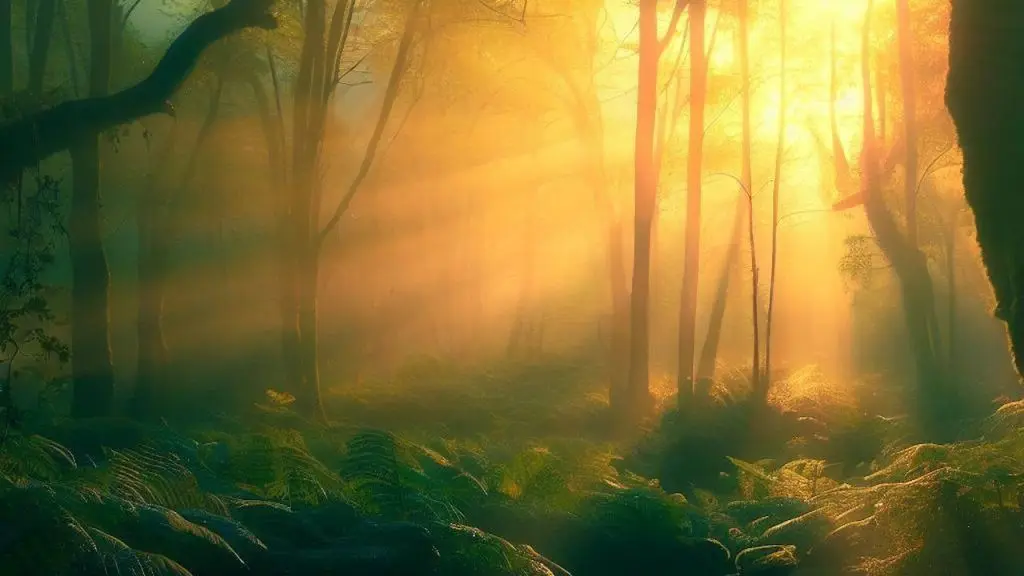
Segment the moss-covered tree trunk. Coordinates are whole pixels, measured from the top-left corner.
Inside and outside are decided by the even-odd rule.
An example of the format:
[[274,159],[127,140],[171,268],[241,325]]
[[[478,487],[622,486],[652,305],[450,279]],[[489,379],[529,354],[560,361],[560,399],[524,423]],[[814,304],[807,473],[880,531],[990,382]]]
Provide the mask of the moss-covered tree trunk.
[[[101,416],[111,412],[114,393],[114,378],[109,338],[109,270],[102,242],[100,203],[99,135],[94,133],[82,139],[71,151],[73,167],[73,185],[69,235],[69,243],[72,266],[72,327],[71,334],[73,385],[72,413],[78,417]],[[109,88],[111,67],[111,0],[89,0],[90,59],[89,96],[95,98],[106,96]]]
[[996,297],[996,316],[1006,322],[1017,372],[1024,377],[1024,195],[1020,192],[1024,177],[1024,65],[1024,35],[1020,31],[1024,21],[1024,4],[1015,0],[953,0],[950,25],[949,62],[946,102],[955,123],[964,161],[963,177],[966,199],[975,216],[977,235],[986,269]]

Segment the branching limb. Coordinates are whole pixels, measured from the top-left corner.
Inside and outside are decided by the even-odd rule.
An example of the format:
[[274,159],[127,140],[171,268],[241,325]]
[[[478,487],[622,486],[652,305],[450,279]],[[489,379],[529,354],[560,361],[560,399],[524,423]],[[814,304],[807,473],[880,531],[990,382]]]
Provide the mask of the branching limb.
[[202,15],[194,21],[176,38],[151,74],[135,85],[113,95],[68,101],[53,107],[0,126],[0,181],[7,181],[21,170],[31,166],[54,154],[72,147],[80,140],[97,134],[107,129],[155,113],[173,113],[167,102],[188,76],[204,50],[222,38],[247,28],[274,29],[278,23],[270,11],[274,0],[231,0],[226,6]]

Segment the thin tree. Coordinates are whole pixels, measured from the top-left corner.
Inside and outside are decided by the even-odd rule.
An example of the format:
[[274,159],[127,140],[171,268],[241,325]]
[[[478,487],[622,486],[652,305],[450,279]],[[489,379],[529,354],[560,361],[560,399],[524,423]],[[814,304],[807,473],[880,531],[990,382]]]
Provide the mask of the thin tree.
[[167,182],[174,179],[166,172],[168,155],[178,140],[176,125],[172,129],[165,146],[159,153],[157,165],[149,175],[146,194],[138,201],[137,213],[138,245],[138,263],[137,365],[136,388],[133,399],[137,415],[155,415],[158,407],[157,401],[165,383],[168,354],[163,327],[163,310],[169,276],[168,257],[174,234],[167,210],[170,204],[184,194],[193,180],[205,144],[211,135],[219,116],[225,82],[223,74],[218,74],[215,84],[210,91],[210,98],[207,110],[179,181],[174,186]]
[[[665,39],[658,40],[657,0],[641,0],[639,23],[639,53],[637,116],[634,157],[634,251],[632,285],[630,300],[630,350],[628,396],[628,413],[639,414],[650,400],[649,383],[649,311],[651,252],[651,236],[658,180],[654,154],[658,83],[658,64],[661,56],[672,37],[683,10],[689,4],[688,0],[678,0]],[[703,6],[703,0],[696,1]]]
[[[109,269],[102,242],[100,186],[99,135],[93,134],[84,138],[72,149],[73,185],[69,232],[69,243],[72,266],[72,327],[71,334],[73,386],[72,414],[77,417],[102,416],[111,413],[114,392],[114,377],[109,338]],[[89,97],[102,98],[108,94],[111,72],[111,38],[112,0],[88,0],[88,15],[90,38],[89,63]]]
[[741,183],[747,202],[747,222],[751,278],[752,327],[753,340],[752,349],[751,385],[753,390],[759,389],[761,368],[760,353],[759,307],[758,303],[759,285],[757,258],[755,240],[752,175],[751,83],[750,74],[749,31],[750,21],[748,0],[739,0],[740,30],[740,62],[742,102]]
[[[398,95],[400,82],[408,66],[422,1],[409,1],[404,30],[384,93],[379,114],[356,173],[324,225],[320,226],[323,198],[319,175],[322,164],[322,150],[333,93],[345,74],[340,65],[349,40],[356,7],[355,0],[338,1],[328,21],[326,1],[310,0],[304,8],[304,35],[297,76],[293,88],[294,101],[290,153],[281,155],[291,161],[280,177],[287,173],[286,198],[279,208],[280,238],[279,252],[283,349],[287,375],[286,390],[295,396],[297,409],[308,418],[325,420],[320,390],[318,326],[318,298],[321,250],[326,236],[337,226],[368,175]],[[280,84],[272,67],[276,92],[280,95]],[[284,149],[282,128],[281,141],[272,145]]]
[[38,0],[35,18],[35,31],[32,37],[29,68],[29,79],[28,88],[31,93],[38,95],[42,93],[55,21],[57,9],[57,0]]
[[691,73],[690,78],[690,114],[689,147],[687,165],[686,233],[684,247],[684,264],[679,323],[677,386],[677,400],[680,411],[694,395],[693,385],[695,345],[695,331],[699,276],[702,181],[704,127],[704,117],[707,86],[707,58],[705,51],[706,1],[696,1],[691,6],[689,16]]
[[13,92],[13,25],[12,0],[0,0],[0,96],[6,96]]
[[786,26],[786,0],[780,0],[779,10],[780,26],[780,95],[777,144],[772,196],[772,223],[769,290],[765,337],[764,377],[758,380],[759,387],[754,390],[755,396],[761,403],[766,399],[771,380],[772,327],[774,316],[777,269],[779,216],[781,179],[781,172],[785,147],[786,115],[786,45],[787,41]]
[[[908,235],[901,230],[886,205],[882,194],[881,172],[878,161],[878,145],[874,130],[873,99],[870,64],[870,43],[872,2],[869,0],[862,40],[862,76],[865,113],[863,122],[864,150],[862,157],[862,193],[864,209],[878,245],[885,257],[892,265],[900,285],[903,311],[916,368],[918,408],[926,433],[937,439],[947,438],[950,429],[947,419],[953,407],[945,375],[939,363],[934,291],[925,256]],[[906,142],[908,149],[917,145],[913,142]],[[916,179],[916,173],[909,178]]]
[[[751,88],[749,66],[749,12],[748,0],[738,0],[737,13],[739,28],[737,36],[741,83],[741,164],[740,195],[737,199],[727,255],[716,286],[715,296],[709,315],[709,325],[698,362],[695,376],[700,390],[710,390],[715,374],[716,364],[722,335],[731,279],[739,263],[740,249],[743,239],[743,231],[747,220],[752,224],[752,212],[745,220],[744,216],[753,206],[748,203],[750,191],[752,187],[750,111]],[[759,328],[756,322],[758,316],[755,299],[754,317],[754,354],[752,360],[755,375],[760,371],[760,359]],[[755,270],[756,256],[753,252],[754,246],[751,241],[750,247],[752,259],[751,270]],[[753,275],[754,288],[753,295],[757,293],[757,280],[755,271]],[[756,378],[752,375],[751,384],[756,389]]]

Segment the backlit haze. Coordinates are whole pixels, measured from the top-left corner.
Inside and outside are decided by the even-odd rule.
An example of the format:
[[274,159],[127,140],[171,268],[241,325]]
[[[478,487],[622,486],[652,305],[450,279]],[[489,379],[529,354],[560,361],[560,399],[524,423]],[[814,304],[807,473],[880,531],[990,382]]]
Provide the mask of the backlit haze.
[[[602,131],[608,192],[626,227],[624,254],[631,259],[633,141],[636,121],[636,3],[607,0],[602,10],[585,9],[583,1],[529,1],[523,23],[500,15],[483,22],[435,8],[369,176],[325,248],[320,315],[325,386],[389,373],[411,358],[430,356],[487,361],[503,356],[516,317],[535,324],[534,341],[543,353],[593,352],[598,338],[606,338],[609,312],[605,223],[595,200],[593,161],[572,116],[578,113],[578,93],[592,81],[601,104],[592,124]],[[868,234],[862,207],[836,213],[829,208],[840,199],[833,178],[829,143],[830,22],[836,21],[837,113],[841,139],[854,168],[861,149],[861,36],[865,0],[788,0],[786,149],[782,172],[773,364],[794,369],[809,366],[838,382],[861,376],[877,354],[899,355],[875,337],[903,330],[889,272],[882,258],[867,258],[869,283],[858,283],[840,269],[848,250],[848,237]],[[202,159],[194,184],[232,220],[216,222],[217,209],[195,218],[188,233],[201,260],[206,240],[224,235],[231,254],[209,259],[210,274],[183,273],[169,296],[168,338],[200,355],[211,352],[230,332],[244,363],[271,356],[277,341],[272,258],[264,247],[273,230],[263,137],[245,89],[229,88],[225,113]],[[740,190],[732,178],[740,169],[740,88],[736,17],[712,1],[706,22],[711,64],[706,127],[698,350],[729,239]],[[679,106],[675,125],[666,125],[652,281],[652,377],[663,382],[674,377],[685,214],[689,57],[678,58],[687,16],[661,61],[659,115],[665,123]],[[928,142],[921,151],[921,172],[941,153],[945,155],[930,168],[922,219],[934,223],[962,198],[952,130],[942,105],[948,1],[919,0],[935,9],[916,8],[918,107]],[[751,2],[751,48],[754,206],[762,290],[767,291],[773,173],[779,113],[779,26],[777,1]],[[325,146],[325,219],[350,182],[373,124],[395,45],[381,41],[339,94]],[[876,127],[890,148],[902,127],[893,7],[881,1],[875,16],[872,57],[888,96]],[[734,368],[750,363],[750,260],[745,239],[740,266],[731,283],[720,365]],[[986,316],[990,303],[969,221],[956,226],[963,305],[977,311],[982,332],[999,339],[999,327]],[[165,12],[148,5],[132,21],[157,42],[179,24]],[[195,114],[181,116],[179,130],[196,133],[209,89],[199,87],[189,99]],[[673,3],[663,2],[660,28],[666,29]],[[132,324],[121,317],[120,328],[130,333]],[[936,269],[938,285],[947,271]]]

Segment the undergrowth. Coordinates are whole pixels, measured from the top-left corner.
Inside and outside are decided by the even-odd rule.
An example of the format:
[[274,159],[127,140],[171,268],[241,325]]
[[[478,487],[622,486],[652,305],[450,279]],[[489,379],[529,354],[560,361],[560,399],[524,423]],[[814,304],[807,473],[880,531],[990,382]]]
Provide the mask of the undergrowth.
[[[446,386],[443,374],[403,376],[425,380],[400,397],[401,381],[335,399],[351,407],[374,395],[394,413],[368,402],[341,426],[303,425],[275,393],[253,414],[215,422],[149,425],[122,419],[36,424],[37,431],[12,431],[0,447],[0,573],[34,575],[426,574],[488,575],[775,574],[838,575],[1021,574],[1024,566],[1012,551],[1024,532],[1022,479],[1024,475],[1024,403],[1006,404],[984,423],[980,440],[947,445],[909,444],[901,419],[860,415],[853,407],[821,409],[825,401],[795,394],[786,411],[773,410],[775,436],[750,447],[736,439],[749,410],[742,399],[724,397],[700,419],[670,414],[639,444],[627,445],[602,436],[570,435],[535,412],[554,402],[570,422],[592,422],[598,392],[572,381],[572,366],[490,375],[491,383],[469,388],[465,381],[486,382],[484,375],[462,375]],[[468,409],[480,410],[462,429],[432,425],[425,416],[396,423],[416,408],[436,416]],[[519,392],[509,382],[532,374],[546,383]]]

